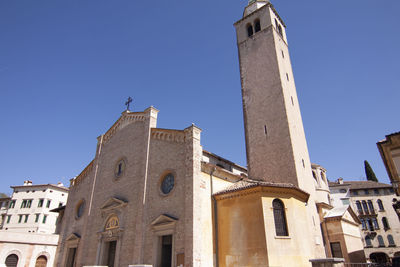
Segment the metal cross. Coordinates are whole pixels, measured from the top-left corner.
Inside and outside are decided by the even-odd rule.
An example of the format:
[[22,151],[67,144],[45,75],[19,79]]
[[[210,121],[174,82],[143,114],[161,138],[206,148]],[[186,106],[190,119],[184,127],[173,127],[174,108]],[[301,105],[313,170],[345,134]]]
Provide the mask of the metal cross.
[[132,102],[132,98],[130,97],[128,97],[127,101],[125,103],[126,107],[127,106],[126,110],[129,110],[130,103]]

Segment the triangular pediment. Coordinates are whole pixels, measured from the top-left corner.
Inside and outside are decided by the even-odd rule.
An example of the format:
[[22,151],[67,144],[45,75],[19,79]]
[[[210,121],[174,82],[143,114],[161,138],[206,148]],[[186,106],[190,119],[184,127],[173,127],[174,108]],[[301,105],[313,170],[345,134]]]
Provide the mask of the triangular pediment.
[[71,242],[72,241],[79,241],[80,239],[80,235],[76,234],[77,233],[73,233],[69,235],[66,240],[67,241]]
[[123,200],[113,197],[109,199],[99,208],[102,210],[102,211],[114,209],[118,209],[123,207],[127,205],[127,202]]
[[166,225],[171,224],[175,224],[178,220],[178,219],[166,214],[163,214],[159,216],[154,220],[152,221],[151,225],[154,226]]

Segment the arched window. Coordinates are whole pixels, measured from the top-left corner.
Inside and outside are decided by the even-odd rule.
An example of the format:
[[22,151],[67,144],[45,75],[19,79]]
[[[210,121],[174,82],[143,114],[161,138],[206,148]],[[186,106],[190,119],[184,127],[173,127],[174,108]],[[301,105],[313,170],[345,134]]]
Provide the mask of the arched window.
[[254,32],[253,33],[253,28],[251,24],[247,24],[247,31],[248,37],[252,36]]
[[383,217],[382,219],[382,223],[384,227],[385,231],[387,229],[391,229],[390,228],[388,221],[386,217]]
[[17,267],[19,258],[18,257],[17,255],[13,254],[12,254],[8,256],[7,257],[5,261],[5,263],[6,267]]
[[368,204],[369,210],[371,214],[375,214],[374,208],[373,204],[371,200],[368,200]]
[[259,19],[256,19],[254,23],[255,32],[257,33],[258,32],[261,30],[261,26],[260,21]]
[[382,236],[380,235],[378,235],[377,238],[379,245],[379,247],[385,247],[385,244]]
[[287,222],[286,221],[285,209],[284,205],[282,201],[278,199],[274,199],[272,205],[273,203],[273,209],[275,225],[276,235],[279,236],[288,236]]
[[394,247],[397,245],[395,243],[392,235],[388,235],[387,238],[389,243],[389,247]]
[[384,207],[382,202],[379,198],[377,201],[379,208],[380,211],[384,211]]
[[366,236],[365,239],[366,247],[372,247],[372,242],[370,237],[368,236]]
[[43,256],[39,256],[36,261],[35,266],[36,267],[46,267],[47,265],[47,257],[46,257],[42,255]]
[[366,230],[367,228],[366,222],[365,219],[360,219],[360,220],[362,224],[362,230]]

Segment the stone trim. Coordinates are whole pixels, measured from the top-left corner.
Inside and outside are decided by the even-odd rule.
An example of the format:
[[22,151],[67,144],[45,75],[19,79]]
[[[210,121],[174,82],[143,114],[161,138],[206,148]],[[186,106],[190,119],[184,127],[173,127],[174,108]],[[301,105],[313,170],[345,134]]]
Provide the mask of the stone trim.
[[70,186],[73,187],[79,185],[91,172],[93,170],[94,160],[92,160],[78,176],[70,180]]
[[185,132],[181,130],[163,129],[157,128],[152,128],[151,131],[151,138],[153,139],[165,141],[180,143],[185,143],[186,141],[186,139]]

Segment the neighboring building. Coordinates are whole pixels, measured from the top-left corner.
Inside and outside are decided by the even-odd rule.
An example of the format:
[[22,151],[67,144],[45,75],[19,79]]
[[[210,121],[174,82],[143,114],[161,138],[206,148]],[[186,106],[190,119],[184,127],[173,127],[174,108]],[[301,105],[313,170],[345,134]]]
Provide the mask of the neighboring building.
[[395,211],[392,206],[393,200],[397,200],[391,185],[369,181],[344,181],[341,177],[335,182],[329,183],[332,200],[332,205],[336,207],[346,207],[350,205],[357,215],[361,223],[360,228],[363,238],[365,255],[371,262],[384,263],[390,262],[392,258],[400,256],[400,223]]
[[400,132],[390,134],[385,136],[387,137],[383,140],[378,142],[377,145],[391,182],[396,191],[397,195],[400,195],[400,190],[399,186],[400,180]]
[[55,185],[49,184],[33,185],[31,181],[25,181],[23,186],[12,186],[14,191],[8,202],[8,207],[6,212],[2,230],[0,230],[0,264],[6,264],[6,266],[53,266],[59,236],[55,233],[58,213],[51,211],[53,209],[66,204],[68,193],[68,189],[61,184]]
[[2,229],[5,221],[8,208],[10,199],[12,198],[8,197],[2,197],[4,198],[0,198],[0,229]]
[[342,207],[333,207],[327,178],[326,169],[321,166],[316,164],[312,164],[312,174],[314,178],[314,183],[316,188],[317,198],[317,207],[321,223],[321,230],[323,234],[326,256],[332,258],[344,258],[346,263],[365,263],[366,259],[363,249],[363,245],[359,229],[360,221],[357,217],[352,208],[348,206]]
[[198,267],[221,266],[311,266],[310,259],[325,259],[326,253],[325,244],[339,254],[341,248],[322,237],[320,216],[316,208],[321,204],[329,210],[329,192],[326,178],[319,184],[313,177],[289,55],[284,23],[270,2],[252,0],[245,9],[243,17],[235,24],[239,51],[247,156],[249,170],[204,150],[200,142],[201,129],[193,125],[181,130],[156,128],[158,110],[151,106],[142,112],[133,112],[126,110],[107,132],[99,136],[94,158],[78,176],[71,180],[70,192],[61,228],[56,265],[61,267],[104,265],[109,267],[148,264],[156,267],[173,266]]

